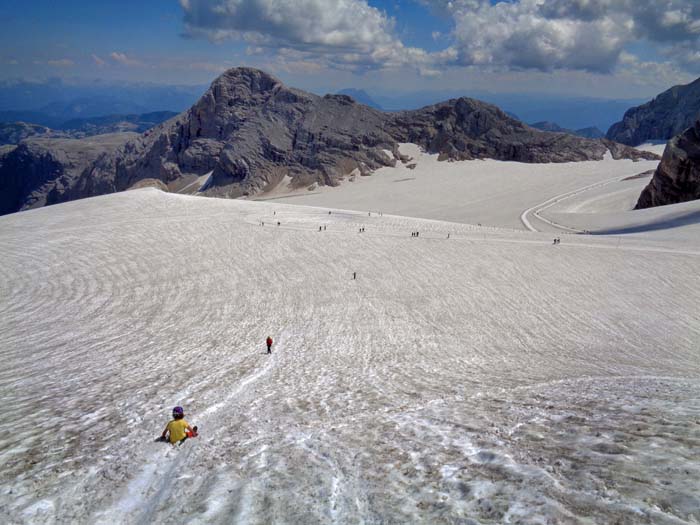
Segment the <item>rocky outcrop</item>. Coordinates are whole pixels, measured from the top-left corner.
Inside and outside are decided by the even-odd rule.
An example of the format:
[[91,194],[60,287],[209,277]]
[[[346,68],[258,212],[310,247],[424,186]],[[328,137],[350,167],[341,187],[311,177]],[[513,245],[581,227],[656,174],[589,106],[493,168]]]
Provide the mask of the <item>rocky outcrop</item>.
[[468,98],[455,99],[414,111],[385,113],[358,103],[346,95],[327,95],[323,97],[285,86],[277,79],[257,69],[237,68],[226,72],[213,82],[210,88],[192,108],[146,132],[108,155],[100,156],[67,185],[50,193],[49,203],[124,190],[144,179],[156,179],[173,188],[182,179],[214,172],[205,190],[206,195],[233,197],[253,194],[274,186],[285,177],[291,177],[292,187],[306,187],[316,184],[334,186],[350,175],[366,175],[383,166],[391,166],[402,160],[398,150],[399,142],[413,142],[447,160],[490,158],[526,162],[559,162],[602,159],[609,149],[616,158],[657,158],[652,154],[638,151],[624,146],[557,133],[539,132],[510,117],[494,106]]
[[610,150],[614,158],[655,159],[655,155],[603,141],[585,139],[567,134],[537,131],[506,114],[495,106],[467,98],[460,98],[418,110],[396,114],[392,122],[392,135],[402,142],[411,142],[419,144],[429,152],[439,153],[442,160],[463,160],[489,158],[522,162],[539,163],[599,160]]
[[59,139],[31,138],[24,141],[18,146],[9,147],[0,152],[0,215],[62,201],[63,192],[72,186],[82,173],[86,169],[100,157],[139,135],[129,133],[120,133],[80,140],[72,139]]
[[[561,133],[539,132],[506,114],[495,106],[467,98],[459,98],[418,110],[398,114],[391,120],[392,134],[400,142],[410,142],[418,144],[430,152],[439,154],[442,160],[463,160],[487,158],[536,163],[577,161],[602,159],[607,150],[605,144]],[[634,151],[628,151],[631,156],[638,156]]]
[[661,161],[652,179],[640,196],[635,209],[639,209],[700,199],[700,119],[694,125],[675,137],[667,144]]
[[629,109],[625,114],[622,121],[611,126],[606,135],[608,139],[625,144],[635,146],[650,141],[668,140],[692,126],[695,121],[700,118],[700,78],[689,84],[675,86],[659,95],[652,100],[640,106]]

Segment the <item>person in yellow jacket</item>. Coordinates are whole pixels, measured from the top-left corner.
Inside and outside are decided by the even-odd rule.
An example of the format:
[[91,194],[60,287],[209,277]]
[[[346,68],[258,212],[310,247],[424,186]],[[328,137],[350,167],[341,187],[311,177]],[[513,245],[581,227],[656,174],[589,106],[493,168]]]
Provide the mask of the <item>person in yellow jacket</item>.
[[172,444],[175,444],[187,438],[196,436],[196,430],[191,427],[184,418],[184,411],[182,407],[176,406],[172,411],[173,419],[167,425],[161,436],[162,441],[168,441]]

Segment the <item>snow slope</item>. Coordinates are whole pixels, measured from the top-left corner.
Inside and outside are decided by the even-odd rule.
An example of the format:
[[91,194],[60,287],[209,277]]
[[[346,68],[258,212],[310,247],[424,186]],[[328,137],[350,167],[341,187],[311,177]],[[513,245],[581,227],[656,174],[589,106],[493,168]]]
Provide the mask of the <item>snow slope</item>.
[[[551,245],[551,234],[474,226],[382,214],[293,206],[294,200],[259,202],[207,199],[143,189],[0,217],[0,380],[5,432],[0,437],[0,506],[5,523],[642,523],[671,524],[700,522],[700,324],[698,320],[700,237],[562,236],[561,245]],[[188,422],[201,426],[201,437],[176,448],[155,442],[175,404],[184,405]],[[526,205],[493,213],[513,226]],[[263,355],[266,335],[274,337],[273,355]],[[576,188],[563,182],[561,192]]]
[[[326,206],[345,209],[381,211],[394,214],[457,222],[523,229],[520,217],[522,211],[558,195],[602,182],[630,177],[656,168],[658,161],[613,160],[610,156],[602,161],[538,164],[484,160],[449,162],[438,161],[438,156],[423,152],[415,144],[402,144],[399,151],[413,159],[405,164],[398,162],[396,167],[381,168],[368,177],[357,176],[336,187],[321,186],[311,191],[303,190],[276,197],[279,201],[297,205]],[[264,194],[255,198],[267,201],[271,198]],[[540,224],[538,228],[546,228],[546,224]]]

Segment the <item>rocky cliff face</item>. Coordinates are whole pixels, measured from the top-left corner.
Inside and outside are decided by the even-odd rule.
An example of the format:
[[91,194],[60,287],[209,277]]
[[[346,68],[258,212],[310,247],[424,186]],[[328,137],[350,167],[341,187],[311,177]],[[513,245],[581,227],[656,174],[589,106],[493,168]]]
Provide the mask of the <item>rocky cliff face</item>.
[[611,140],[629,145],[638,145],[651,140],[668,140],[682,132],[693,124],[700,116],[700,77],[690,84],[673,87],[659,95],[651,101],[638,107],[632,108],[625,113],[622,121],[615,124],[608,130],[606,137]]
[[662,159],[649,184],[643,191],[636,205],[636,209],[646,208],[698,199],[700,199],[700,119],[693,126],[674,138],[667,144]]
[[80,140],[66,139],[31,138],[24,141],[18,146],[7,147],[0,151],[0,215],[62,201],[60,197],[65,189],[70,188],[80,176],[82,172],[100,157],[138,136],[132,133],[120,133]]
[[56,202],[124,190],[144,179],[155,179],[172,186],[184,178],[214,172],[206,191],[208,195],[234,197],[253,194],[289,176],[293,185],[304,187],[315,183],[334,186],[350,174],[366,175],[380,167],[393,165],[400,160],[398,142],[414,142],[445,160],[488,158],[526,162],[558,162],[601,159],[609,149],[616,158],[652,158],[656,156],[623,146],[556,133],[539,132],[508,116],[497,107],[467,98],[456,99],[418,110],[399,113],[385,113],[357,103],[346,95],[327,95],[323,97],[285,86],[277,79],[261,71],[249,68],[237,68],[228,71],[215,80],[203,97],[189,110],[159,125],[107,155],[98,157],[74,179],[52,192],[47,202]]
[[229,71],[218,78],[207,92],[190,110],[144,134],[111,157],[103,159],[76,184],[77,194],[95,194],[126,189],[142,178],[154,178],[170,183],[186,175],[214,172],[208,194],[235,197],[256,192],[288,175],[300,186],[317,182],[334,186],[341,177],[355,169],[368,173],[381,166],[392,165],[395,161],[382,153],[382,149],[394,150],[397,142],[383,129],[386,118],[383,113],[355,103],[348,96],[338,95],[321,97],[285,86],[276,79],[258,70],[243,68]]

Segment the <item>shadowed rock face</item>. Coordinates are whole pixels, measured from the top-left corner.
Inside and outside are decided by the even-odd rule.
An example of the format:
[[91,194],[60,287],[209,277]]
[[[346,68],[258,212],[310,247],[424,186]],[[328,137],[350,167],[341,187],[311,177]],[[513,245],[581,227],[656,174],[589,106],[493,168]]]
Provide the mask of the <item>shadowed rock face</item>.
[[79,140],[75,139],[61,139],[31,138],[23,141],[19,146],[6,148],[0,151],[0,215],[64,201],[63,195],[80,177],[81,173],[100,157],[138,136],[133,133],[120,133]]
[[608,130],[606,137],[611,140],[629,145],[638,145],[651,140],[668,140],[692,126],[695,121],[700,118],[700,77],[689,85],[675,86],[659,95],[651,101],[640,106],[632,108],[625,113],[622,121],[615,124]]
[[539,132],[508,116],[495,106],[467,98],[456,99],[418,110],[399,113],[385,113],[357,103],[347,95],[327,95],[323,97],[285,86],[277,79],[257,69],[237,68],[228,71],[215,80],[200,100],[189,110],[157,126],[108,155],[100,156],[50,202],[55,202],[125,190],[145,178],[160,180],[167,185],[186,177],[214,172],[205,194],[232,197],[253,194],[276,184],[286,176],[291,177],[293,186],[304,187],[315,183],[334,186],[351,173],[367,175],[379,167],[394,165],[399,159],[398,142],[413,142],[447,160],[490,158],[528,162],[558,162],[601,159],[610,148],[615,158],[658,158],[653,155],[616,144],[554,133]]
[[645,208],[694,200],[700,198],[700,119],[694,125],[668,142],[661,161],[652,179],[640,196],[635,209]]

